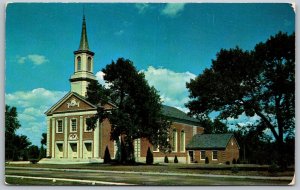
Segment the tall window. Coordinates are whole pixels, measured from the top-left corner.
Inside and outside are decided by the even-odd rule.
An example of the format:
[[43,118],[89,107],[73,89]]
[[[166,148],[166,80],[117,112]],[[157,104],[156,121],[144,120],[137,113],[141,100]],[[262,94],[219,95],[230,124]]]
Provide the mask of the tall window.
[[185,134],[184,130],[182,130],[180,136],[180,150],[181,152],[185,152]]
[[175,129],[173,129],[173,135],[172,150],[173,152],[177,152],[177,130]]
[[58,120],[57,123],[57,133],[62,133],[63,131],[63,129],[62,120]]
[[76,132],[77,130],[77,120],[75,119],[71,119],[71,132]]
[[200,151],[200,158],[201,160],[205,160],[206,156],[205,151]]
[[216,151],[211,152],[214,153],[212,155],[212,159],[215,160],[219,159],[218,158],[218,154],[217,153],[219,152]]
[[77,71],[80,71],[81,69],[81,57],[79,55],[77,58]]
[[91,57],[88,57],[87,67],[87,71],[90,71],[91,73]]

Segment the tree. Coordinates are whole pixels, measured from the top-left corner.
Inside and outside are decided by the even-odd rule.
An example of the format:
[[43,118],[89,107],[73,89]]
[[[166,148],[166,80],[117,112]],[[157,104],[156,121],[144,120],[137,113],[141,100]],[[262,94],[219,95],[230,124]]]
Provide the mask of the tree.
[[42,147],[43,145],[46,146],[47,142],[47,133],[42,133],[41,143]]
[[149,164],[153,164],[153,154],[150,149],[150,147],[148,147],[146,158],[146,164],[151,165]]
[[204,131],[205,134],[223,134],[228,132],[228,128],[226,124],[222,123],[218,118],[214,119],[214,121],[210,120],[212,119],[207,118],[203,119],[202,117],[202,120],[200,122],[201,126],[204,127],[205,130]]
[[20,128],[21,126],[19,122],[17,116],[18,118],[17,110],[15,107],[11,107],[7,105],[5,107],[5,159],[11,160],[9,159],[18,160],[19,160],[19,157],[24,156],[24,151],[31,143],[25,135],[16,135],[16,130]]
[[32,146],[29,146],[28,150],[28,154],[30,159],[38,159],[39,157],[40,150],[39,150],[38,146],[34,145],[30,145]]
[[[241,115],[252,116],[256,115],[260,117],[260,123],[251,126],[257,131],[263,131],[268,127],[276,140],[279,153],[284,151],[284,133],[295,127],[295,34],[289,35],[280,32],[276,35],[271,37],[264,43],[259,43],[253,51],[244,51],[237,47],[233,49],[227,50],[222,49],[217,55],[216,59],[212,61],[212,66],[187,84],[190,94],[191,100],[186,105],[190,110],[190,114],[194,115],[200,118],[206,117],[211,111],[219,111],[221,120],[229,117],[236,118]],[[284,160],[281,160],[281,166]]]
[[[92,82],[87,89],[87,100],[98,106],[96,116],[87,120],[87,123],[90,128],[94,129],[98,118],[101,123],[104,119],[108,118],[111,124],[111,139],[116,140],[122,135],[125,147],[123,153],[126,151],[126,162],[132,162],[134,159],[133,151],[134,153],[133,143],[135,139],[142,138],[147,138],[151,144],[160,146],[160,150],[167,150],[171,148],[168,142],[168,135],[170,124],[164,117],[161,110],[162,107],[160,98],[154,87],[150,87],[145,79],[144,73],[138,72],[131,61],[119,58],[116,63],[113,62],[105,67],[102,71],[105,74],[104,79],[109,86],[107,90],[103,86],[96,82]],[[102,106],[109,101],[116,106],[107,112]],[[121,155],[123,160],[124,155]]]

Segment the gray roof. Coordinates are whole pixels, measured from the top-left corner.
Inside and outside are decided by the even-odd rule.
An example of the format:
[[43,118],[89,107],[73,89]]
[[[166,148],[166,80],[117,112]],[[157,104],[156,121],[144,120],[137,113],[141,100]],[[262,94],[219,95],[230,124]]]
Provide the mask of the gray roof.
[[190,142],[187,144],[186,148],[189,149],[225,149],[231,137],[234,137],[234,135],[230,133],[231,134],[198,134],[194,135]]
[[172,121],[182,122],[183,123],[190,124],[198,126],[200,125],[199,120],[195,118],[193,118],[189,116],[184,112],[174,107],[163,105],[162,107],[162,111],[163,115],[170,119]]

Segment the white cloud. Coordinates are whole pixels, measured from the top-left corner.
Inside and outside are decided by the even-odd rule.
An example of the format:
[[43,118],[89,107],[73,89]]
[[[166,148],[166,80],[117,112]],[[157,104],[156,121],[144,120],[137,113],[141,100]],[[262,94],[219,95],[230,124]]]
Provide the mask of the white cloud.
[[187,110],[189,109],[185,108],[184,104],[188,102],[189,98],[188,97],[188,91],[186,87],[186,82],[188,82],[196,77],[197,76],[192,73],[188,72],[178,73],[168,69],[162,68],[155,68],[151,66],[149,66],[146,71],[141,71],[145,73],[145,77],[148,82],[150,86],[153,86],[158,90],[164,105],[165,104],[171,106],[173,106],[185,112],[189,111]]
[[184,10],[184,8],[185,4],[183,3],[168,3],[164,8],[162,11],[162,14],[172,17],[174,17],[178,15],[178,14]]
[[52,91],[42,88],[38,88],[30,91],[19,91],[12,93],[5,94],[5,100],[7,105],[17,107],[18,116],[21,126],[17,131],[18,134],[24,134],[30,139],[33,144],[39,145],[42,132],[46,132],[46,117],[43,113],[46,111],[68,92],[56,91]]
[[296,14],[296,4],[297,3],[293,2],[292,1],[291,6],[293,9]]
[[149,4],[145,3],[138,3],[134,5],[136,6],[135,7],[139,10],[138,11],[140,14],[145,12],[147,8],[148,9],[149,8]]
[[17,57],[17,62],[21,64],[23,64],[27,61],[28,61],[35,65],[40,65],[44,63],[49,62],[49,61],[45,56],[36,54],[28,54],[30,55],[19,57]]

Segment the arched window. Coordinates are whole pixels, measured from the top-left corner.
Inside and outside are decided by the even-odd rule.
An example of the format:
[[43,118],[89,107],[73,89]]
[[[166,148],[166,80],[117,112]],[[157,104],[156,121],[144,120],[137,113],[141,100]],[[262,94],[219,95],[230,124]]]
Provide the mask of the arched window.
[[180,136],[180,150],[181,152],[185,152],[185,132],[186,131],[182,130]]
[[173,136],[172,141],[173,139],[172,146],[172,150],[173,152],[177,152],[177,130],[175,129],[173,129]]
[[80,71],[81,69],[81,57],[79,55],[77,58],[77,71]]
[[88,57],[87,67],[87,71],[90,71],[91,73],[91,57]]

